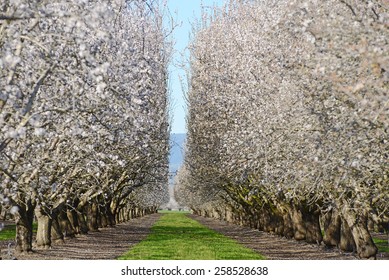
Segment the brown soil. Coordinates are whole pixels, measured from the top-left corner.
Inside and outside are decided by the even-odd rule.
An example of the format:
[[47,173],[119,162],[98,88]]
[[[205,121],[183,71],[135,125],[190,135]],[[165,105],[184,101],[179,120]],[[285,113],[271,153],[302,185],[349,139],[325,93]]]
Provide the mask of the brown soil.
[[[10,253],[18,259],[41,260],[49,260],[72,259],[78,260],[87,259],[114,259],[123,254],[136,244],[142,240],[149,234],[151,226],[161,217],[161,214],[154,214],[133,220],[110,228],[104,228],[97,232],[92,232],[86,235],[81,235],[71,239],[66,239],[64,243],[60,244],[54,244],[52,248],[47,250],[35,248],[33,253],[25,255],[15,254],[12,250]],[[234,239],[245,246],[257,251],[263,255],[268,259],[289,260],[312,260],[317,259],[321,260],[336,259],[342,260],[357,259],[350,253],[343,253],[335,249],[326,249],[324,246],[314,245],[283,238],[245,227],[229,224],[225,222],[193,215],[188,215],[206,226],[229,237]],[[0,242],[0,247],[3,259],[9,259],[7,248],[8,242]],[[388,255],[379,255],[377,259],[389,259]]]
[[[353,260],[358,259],[351,253],[346,253],[337,249],[327,248],[323,245],[309,244],[303,241],[299,242],[292,239],[288,239],[246,227],[235,225],[223,221],[192,215],[188,215],[193,219],[214,230],[237,241],[245,246],[254,250],[263,255],[268,259],[273,260]],[[389,259],[389,254],[378,254],[377,259]]]
[[[150,231],[151,226],[160,218],[161,214],[153,214],[140,218],[131,220],[125,223],[108,228],[103,228],[96,232],[91,232],[86,235],[80,235],[74,238],[69,239],[65,239],[64,243],[60,244],[53,244],[51,249],[42,249],[34,248],[32,254],[16,254],[12,249],[11,254],[21,260],[94,260],[115,259],[129,250],[129,248],[146,238]],[[0,243],[3,259],[9,259],[7,248],[4,242]]]

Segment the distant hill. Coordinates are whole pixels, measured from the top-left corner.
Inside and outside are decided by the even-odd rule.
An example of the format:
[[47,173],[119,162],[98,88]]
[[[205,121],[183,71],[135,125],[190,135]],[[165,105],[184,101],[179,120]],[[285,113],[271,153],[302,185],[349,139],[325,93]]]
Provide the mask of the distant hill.
[[172,172],[176,172],[182,164],[184,159],[184,147],[186,139],[186,134],[184,133],[172,133],[170,136],[170,146],[169,167],[169,171]]

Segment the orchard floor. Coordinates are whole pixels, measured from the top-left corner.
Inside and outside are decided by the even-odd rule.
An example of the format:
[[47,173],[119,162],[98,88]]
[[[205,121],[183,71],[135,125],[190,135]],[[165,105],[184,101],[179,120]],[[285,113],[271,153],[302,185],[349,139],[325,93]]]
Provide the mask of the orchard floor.
[[[65,240],[63,244],[54,244],[52,249],[45,250],[35,248],[33,253],[25,255],[16,255],[16,259],[43,260],[49,260],[72,259],[80,260],[89,259],[115,259],[127,251],[133,246],[145,238],[148,234],[152,225],[160,218],[162,214],[153,214],[141,218],[135,219],[125,223],[109,228],[104,228],[97,232],[92,232],[88,234]],[[212,229],[238,241],[240,243],[259,252],[268,259],[287,260],[350,260],[357,259],[350,253],[342,253],[335,249],[327,249],[323,246],[314,245],[283,238],[248,228],[230,224],[217,220],[191,215],[188,216],[192,218]],[[9,242],[0,242],[3,259],[7,259],[7,246]],[[389,259],[389,254],[379,254],[377,259]]]
[[[33,253],[27,254],[15,254],[12,250],[12,254],[19,260],[106,260],[115,259],[127,251],[133,246],[145,238],[149,234],[151,226],[160,218],[161,214],[153,214],[144,217],[131,220],[125,223],[119,224],[113,227],[99,229],[99,232],[90,232],[86,235],[79,235],[74,238],[65,239],[63,243],[57,244],[53,244],[51,249],[43,249],[33,248]],[[3,259],[8,259],[6,246],[4,241],[2,247],[0,242]]]

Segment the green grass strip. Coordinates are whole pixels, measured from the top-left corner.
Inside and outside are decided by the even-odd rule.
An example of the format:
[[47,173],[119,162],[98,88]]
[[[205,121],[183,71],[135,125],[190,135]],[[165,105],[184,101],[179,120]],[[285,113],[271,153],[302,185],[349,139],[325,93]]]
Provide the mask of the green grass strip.
[[8,226],[0,231],[0,241],[10,240],[15,239],[16,231],[16,227],[15,225],[12,225]]
[[385,252],[389,253],[389,245],[387,240],[380,239],[376,238],[373,238],[373,240],[378,249],[379,252]]
[[[4,229],[0,231],[0,241],[3,241],[14,240],[16,235],[16,226],[14,225],[9,225],[4,228]],[[33,232],[36,233],[37,229],[37,223],[33,223]]]
[[237,242],[202,225],[198,222],[188,217],[183,213],[173,213],[165,213],[154,225],[151,230],[151,234],[144,240],[135,246],[129,251],[119,258],[125,260],[251,260],[264,259],[264,257],[253,251],[237,243]]

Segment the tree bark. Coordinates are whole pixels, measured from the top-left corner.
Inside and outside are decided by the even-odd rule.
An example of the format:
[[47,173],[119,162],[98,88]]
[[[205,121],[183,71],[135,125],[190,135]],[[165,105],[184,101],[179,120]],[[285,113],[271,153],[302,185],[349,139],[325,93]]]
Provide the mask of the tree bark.
[[283,230],[282,235],[287,238],[293,238],[294,236],[294,231],[293,222],[291,216],[291,208],[287,205],[285,206],[279,206],[283,221]]
[[350,229],[356,246],[357,253],[359,258],[364,259],[376,258],[376,255],[379,249],[375,245],[373,241],[367,226],[368,222],[368,216],[366,211],[360,211],[358,212],[345,206],[342,210],[342,214]]
[[74,234],[78,234],[80,233],[80,229],[79,228],[77,216],[75,211],[70,209],[69,208],[66,212],[66,215],[70,224],[74,231]]
[[80,234],[87,234],[89,230],[88,231],[88,227],[87,220],[85,218],[85,214],[82,212],[78,212],[76,213],[79,226],[80,230]]
[[125,222],[127,220],[128,214],[127,208],[124,206],[120,207],[112,204],[113,203],[108,203],[104,205],[104,210],[103,210],[106,217],[106,220],[107,226],[112,227],[118,224],[117,219],[118,214],[121,212],[123,221],[121,222]]
[[302,214],[299,208],[295,206],[292,206],[292,213],[291,217],[293,222],[294,234],[294,238],[299,241],[300,240],[305,240],[306,238],[306,228],[304,223]]
[[306,209],[305,208],[303,212],[302,212],[306,230],[306,237],[305,239],[307,243],[315,243],[319,245],[322,242],[323,238],[321,231],[319,216],[320,218],[320,211],[316,209],[314,210]]
[[37,247],[43,248],[47,249],[51,247],[51,235],[52,219],[47,215],[47,211],[40,206],[35,207],[35,215],[37,219],[38,223],[37,233],[36,238],[36,243]]
[[98,212],[98,208],[96,204],[94,203],[90,203],[87,207],[87,222],[88,230],[91,231],[98,231],[98,218],[97,220]]
[[115,225],[116,224],[115,219],[115,213],[118,211],[117,206],[115,206],[112,208],[111,209],[111,204],[106,204],[105,206],[105,210],[107,221],[107,225],[111,227]]
[[107,214],[106,212],[100,212],[99,215],[99,227],[101,228],[105,228],[109,226],[109,224]]
[[226,208],[225,211],[225,220],[230,223],[232,222],[232,211],[228,208]]
[[325,218],[324,225],[324,236],[323,240],[324,244],[328,247],[338,247],[340,242],[341,236],[341,219],[339,214],[335,210],[331,210],[331,212],[327,213],[327,217]]
[[272,223],[272,218],[270,213],[271,212],[264,208],[263,209],[261,215],[261,222],[263,230],[263,231],[268,232],[270,233],[275,231],[274,223]]
[[278,209],[275,208],[270,214],[271,219],[271,223],[273,224],[274,229],[274,233],[282,236],[284,232],[284,223],[282,213],[279,212]]
[[[74,218],[74,225],[77,225],[77,234],[87,234],[88,232],[88,227],[87,220],[86,216],[88,215],[88,208],[87,201],[85,200],[75,200],[74,203],[74,209],[72,210],[71,211]],[[69,219],[70,221],[73,219]]]
[[340,240],[339,247],[340,249],[347,252],[354,252],[356,249],[356,245],[351,231],[346,221],[345,221],[342,217],[341,222]]
[[67,232],[65,228],[65,233],[66,237],[71,236],[69,237],[73,237],[77,234],[79,234],[81,233],[80,228],[78,221],[77,213],[73,210],[68,209],[66,212],[67,219],[73,232]]
[[60,223],[58,217],[56,216],[57,217],[52,217],[52,219],[51,226],[52,224],[51,233],[51,242],[54,243],[63,243],[64,239],[64,237]]
[[35,205],[32,204],[29,200],[26,208],[20,207],[18,212],[15,215],[16,232],[15,243],[16,243],[15,248],[16,252],[21,253],[27,253],[32,251],[33,227],[34,209]]

